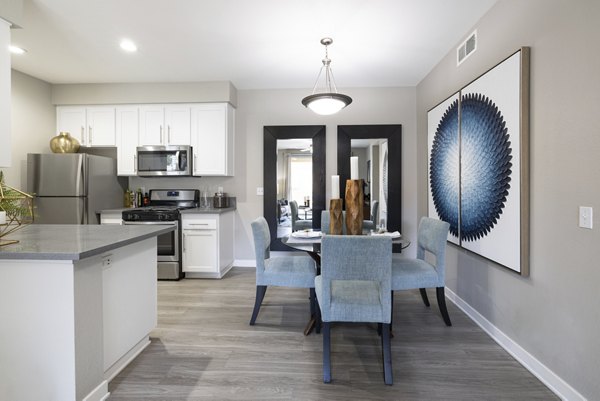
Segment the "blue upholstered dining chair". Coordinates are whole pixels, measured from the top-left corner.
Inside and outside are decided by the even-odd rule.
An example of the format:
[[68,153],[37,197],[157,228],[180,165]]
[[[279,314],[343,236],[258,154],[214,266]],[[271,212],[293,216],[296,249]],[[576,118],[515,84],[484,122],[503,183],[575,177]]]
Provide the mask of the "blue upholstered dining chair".
[[308,229],[312,228],[312,220],[305,220],[299,219],[298,212],[298,205],[296,201],[291,201],[289,202],[291,214],[292,228],[292,232]]
[[324,235],[321,244],[321,275],[315,278],[315,287],[318,303],[323,336],[323,379],[325,383],[331,382],[330,336],[331,322],[373,322],[381,324],[380,330],[382,339],[384,380],[390,386],[393,382],[391,360],[390,335],[391,309],[391,279],[392,245],[391,238],[387,237]]
[[[444,290],[445,282],[445,262],[446,244],[449,228],[449,224],[443,221],[426,217],[422,217],[418,226],[417,259],[394,259],[392,263],[392,291],[414,289],[419,289],[424,303],[428,308],[430,304],[427,296],[426,288],[435,287],[438,305],[444,321],[447,326],[452,326],[446,306]],[[425,259],[426,252],[432,253],[435,257],[435,263],[430,263]]]
[[269,247],[271,241],[269,227],[267,222],[263,217],[259,217],[251,223],[254,240],[256,260],[256,294],[255,303],[250,323],[250,325],[254,325],[268,286],[277,286],[303,288],[310,288],[310,299],[311,315],[315,314],[315,298],[314,281],[316,274],[316,265],[313,259],[309,256],[287,256],[271,258]]
[[379,205],[379,201],[373,201],[371,208],[371,212],[370,219],[367,219],[363,221],[363,230],[375,230],[375,229],[377,225],[377,217]]

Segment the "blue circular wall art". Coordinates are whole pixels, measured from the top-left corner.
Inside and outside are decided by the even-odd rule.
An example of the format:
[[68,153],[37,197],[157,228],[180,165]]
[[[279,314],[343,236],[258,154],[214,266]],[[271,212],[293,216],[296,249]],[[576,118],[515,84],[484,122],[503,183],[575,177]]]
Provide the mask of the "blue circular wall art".
[[446,110],[439,123],[434,138],[430,158],[430,189],[436,211],[440,219],[449,223],[451,234],[458,237],[459,233],[459,167],[460,159],[458,113],[458,100],[456,100]]
[[[461,127],[459,139],[458,126],[458,101],[453,102],[446,111],[440,121],[434,139],[430,159],[430,184],[434,205],[440,218],[450,223],[450,233],[466,241],[475,241],[487,235],[497,223],[501,215],[509,193],[512,169],[512,152],[510,140],[502,113],[494,103],[484,95],[475,93],[462,96],[460,122]],[[459,196],[461,205],[460,218],[460,232],[458,228],[458,212]],[[460,165],[460,184],[457,175],[459,164]]]

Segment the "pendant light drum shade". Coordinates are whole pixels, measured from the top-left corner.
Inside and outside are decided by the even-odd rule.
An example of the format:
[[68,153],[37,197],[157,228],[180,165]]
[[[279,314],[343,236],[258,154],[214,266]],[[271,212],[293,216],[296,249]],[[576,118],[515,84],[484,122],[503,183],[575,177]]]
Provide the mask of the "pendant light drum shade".
[[[328,56],[328,46],[334,41],[330,38],[324,38],[320,41],[325,47],[326,56],[322,61],[322,66],[314,86],[312,94],[302,99],[302,103],[305,107],[309,108],[314,112],[321,115],[329,115],[334,114],[342,109],[352,103],[352,98],[346,95],[338,93],[337,90],[330,65],[331,61]],[[318,85],[319,79],[323,71],[325,69],[325,93],[315,93]]]
[[328,115],[335,114],[348,105],[352,103],[352,99],[347,95],[336,93],[323,93],[319,94],[315,94],[307,96],[302,100],[302,104],[318,114],[323,115]]

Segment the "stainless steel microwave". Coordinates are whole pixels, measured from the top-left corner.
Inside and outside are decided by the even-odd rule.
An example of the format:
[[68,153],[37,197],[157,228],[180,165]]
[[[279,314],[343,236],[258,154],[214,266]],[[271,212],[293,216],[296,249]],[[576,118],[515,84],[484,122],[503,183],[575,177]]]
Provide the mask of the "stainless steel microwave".
[[137,148],[136,167],[138,176],[188,176],[192,175],[192,146],[142,146]]

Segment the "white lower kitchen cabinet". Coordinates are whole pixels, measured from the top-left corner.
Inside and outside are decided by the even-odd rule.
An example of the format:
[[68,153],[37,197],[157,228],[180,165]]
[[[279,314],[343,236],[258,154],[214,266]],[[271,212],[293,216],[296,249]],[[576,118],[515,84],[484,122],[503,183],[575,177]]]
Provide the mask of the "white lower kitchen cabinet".
[[111,225],[109,224],[116,225],[122,225],[123,223],[122,216],[122,212],[119,208],[119,210],[116,210],[102,211],[100,215],[100,224],[107,225]]
[[101,257],[102,270],[103,314],[103,334],[104,378],[109,381],[113,378],[138,354],[149,344],[148,334],[157,326],[157,269],[156,238],[142,242],[136,243],[107,253]]
[[234,215],[233,211],[220,214],[182,214],[182,253],[183,271],[187,278],[222,278],[231,268],[233,264],[233,235]]

